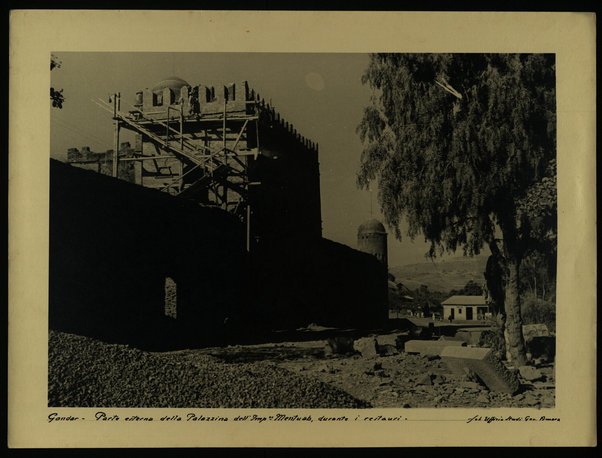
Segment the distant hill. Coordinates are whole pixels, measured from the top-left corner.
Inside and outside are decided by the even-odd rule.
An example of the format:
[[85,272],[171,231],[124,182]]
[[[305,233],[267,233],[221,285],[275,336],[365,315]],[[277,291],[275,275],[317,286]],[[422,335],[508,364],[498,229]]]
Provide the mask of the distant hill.
[[395,276],[395,283],[400,282],[408,288],[413,290],[424,284],[432,291],[448,292],[453,289],[460,289],[464,287],[468,281],[472,280],[479,284],[484,283],[484,273],[486,266],[487,256],[481,256],[469,257],[457,256],[445,260],[429,261],[419,263],[393,267],[389,267],[389,272]]

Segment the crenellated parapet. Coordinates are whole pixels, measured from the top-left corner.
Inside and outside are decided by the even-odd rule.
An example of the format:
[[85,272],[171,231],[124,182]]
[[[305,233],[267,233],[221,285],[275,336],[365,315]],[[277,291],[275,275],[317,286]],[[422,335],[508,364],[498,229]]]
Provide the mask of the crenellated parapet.
[[259,127],[264,135],[260,135],[262,146],[269,148],[271,143],[277,142],[279,146],[312,153],[317,157],[318,145],[301,135],[293,125],[282,118],[280,114],[253,89],[249,85],[247,81],[228,84],[218,88],[202,84],[192,85],[176,77],[171,77],[163,81],[151,89],[145,89],[136,93],[136,101],[135,108],[141,112],[145,118],[155,120],[166,120],[169,112],[169,119],[177,118],[181,115],[186,120],[202,120],[214,118],[221,119],[225,113],[227,118],[232,119],[251,117],[257,117],[259,121]]
[[146,117],[154,119],[166,119],[168,110],[170,111],[170,116],[174,116],[180,112],[186,117],[217,115],[223,114],[224,110],[228,114],[248,114],[247,102],[253,101],[246,81],[228,84],[219,89],[201,84],[195,85],[184,84],[180,86],[162,87],[161,83],[156,88],[138,91],[136,97],[136,108],[140,109]]
[[[112,175],[113,152],[112,148],[103,152],[92,152],[89,146],[82,146],[81,149],[75,148],[69,148],[67,151],[67,163],[76,167],[94,171],[104,175]],[[132,161],[123,161],[118,164],[118,177],[124,180],[132,182],[136,182],[136,164]],[[132,148],[130,142],[121,142],[119,150],[119,159],[131,158],[136,155],[136,150]]]
[[279,145],[315,155],[317,161],[318,148],[318,144],[311,141],[299,133],[293,124],[283,119],[280,114],[257,94],[256,97],[256,102],[259,118],[259,122],[264,134],[260,136],[263,148],[268,148],[275,143]]
[[[74,147],[67,149],[67,163],[92,162],[101,162],[109,160],[112,160],[113,150],[111,149],[101,152],[92,152],[89,146],[82,146],[81,149]],[[119,157],[133,157],[135,152],[131,147],[130,142],[120,142]]]

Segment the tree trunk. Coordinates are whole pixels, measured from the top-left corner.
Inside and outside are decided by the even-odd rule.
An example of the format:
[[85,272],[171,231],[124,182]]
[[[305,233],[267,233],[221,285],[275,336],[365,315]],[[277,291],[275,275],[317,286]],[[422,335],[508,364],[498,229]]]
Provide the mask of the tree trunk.
[[507,260],[508,276],[505,288],[505,307],[506,317],[504,329],[507,340],[507,353],[509,353],[512,361],[516,366],[523,366],[526,362],[526,352],[522,329],[522,322],[519,292],[519,267],[520,261],[510,257]]

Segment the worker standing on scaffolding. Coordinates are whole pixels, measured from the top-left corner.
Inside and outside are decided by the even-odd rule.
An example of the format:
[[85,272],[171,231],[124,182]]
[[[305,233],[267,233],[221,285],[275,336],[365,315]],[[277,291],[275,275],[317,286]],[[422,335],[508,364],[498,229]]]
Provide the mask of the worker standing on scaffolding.
[[195,113],[195,114],[199,112],[198,88],[197,86],[193,86],[189,94],[189,104],[191,112],[191,113]]

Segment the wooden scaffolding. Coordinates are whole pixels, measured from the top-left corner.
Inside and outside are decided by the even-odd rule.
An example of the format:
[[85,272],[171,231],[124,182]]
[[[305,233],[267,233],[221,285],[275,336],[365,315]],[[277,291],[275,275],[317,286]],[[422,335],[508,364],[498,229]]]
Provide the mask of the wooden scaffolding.
[[[303,229],[304,221],[312,221],[313,231],[321,234],[319,197],[318,145],[303,137],[244,82],[226,86],[216,94],[214,87],[192,86],[177,78],[176,85],[146,89],[137,93],[136,102],[123,111],[121,95],[116,92],[108,101],[100,99],[92,101],[111,114],[114,124],[114,149],[105,163],[112,162],[112,176],[122,178],[121,170],[129,163],[133,166],[133,181],[140,185],[157,189],[204,205],[220,208],[236,216],[246,226],[246,247],[250,251],[254,234],[251,225],[257,200],[249,196],[260,194],[262,222],[270,219],[291,220],[291,226]],[[126,153],[120,150],[120,129],[126,129],[135,133],[135,146]],[[284,210],[279,213],[274,210],[266,217],[265,208],[279,208],[265,195],[286,201]],[[298,221],[292,221],[291,212]],[[271,166],[266,163],[281,164]],[[253,194],[258,189],[263,191]]]
[[[247,249],[251,246],[251,206],[248,198],[250,186],[260,184],[249,180],[249,158],[257,158],[260,150],[258,121],[261,102],[257,96],[245,97],[244,104],[229,102],[226,91],[220,111],[216,111],[218,101],[213,101],[209,110],[202,112],[196,111],[185,113],[185,103],[169,104],[162,109],[149,113],[136,106],[127,112],[121,111],[121,97],[118,92],[107,102],[98,98],[95,103],[113,115],[115,130],[112,164],[113,176],[117,178],[119,162],[135,161],[136,183],[143,186],[155,188],[183,198],[194,200],[203,205],[218,207],[236,215],[247,227]],[[136,133],[136,145],[133,157],[119,157],[119,138],[121,129],[127,129]],[[145,148],[145,144],[153,145],[151,149]]]

